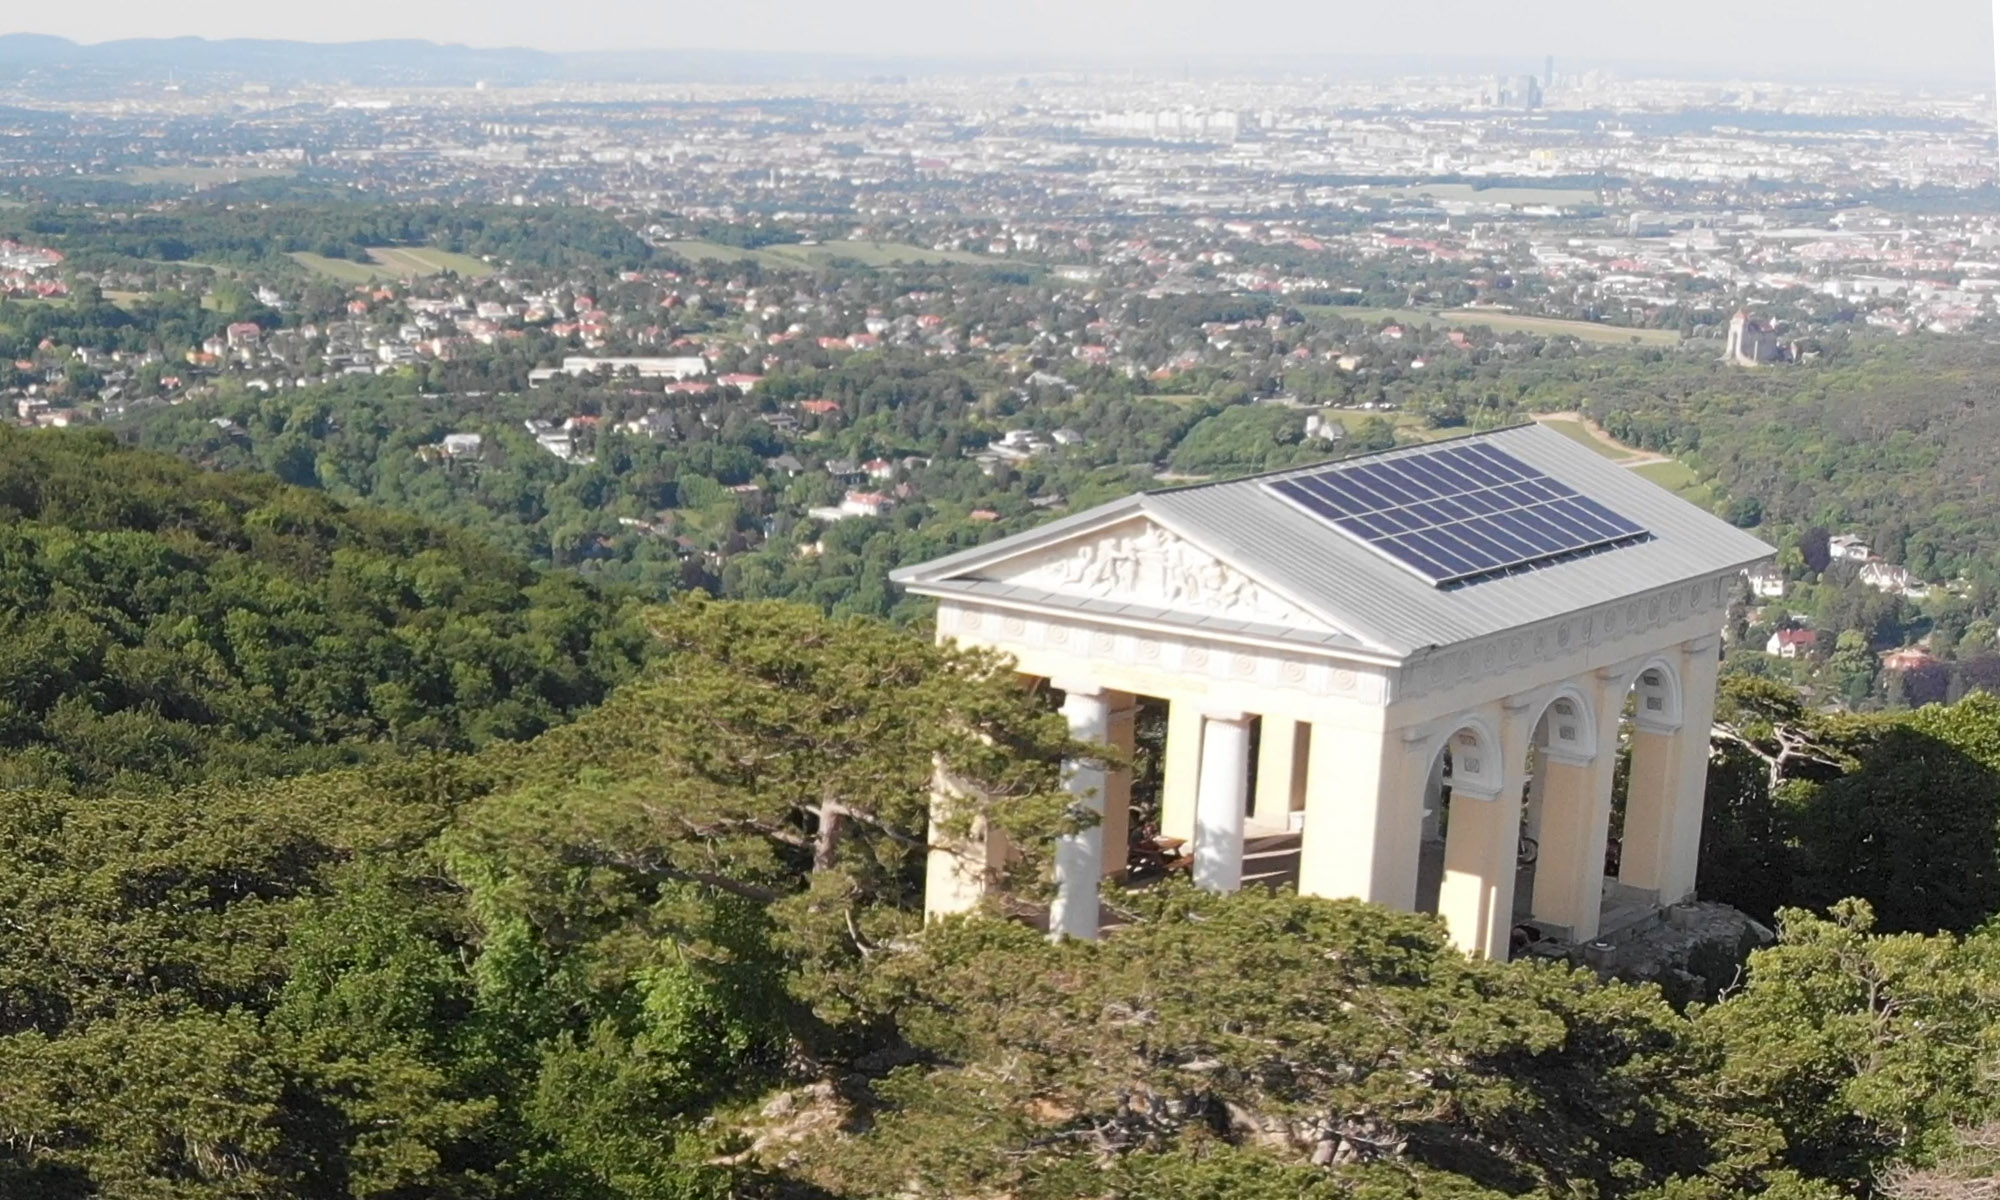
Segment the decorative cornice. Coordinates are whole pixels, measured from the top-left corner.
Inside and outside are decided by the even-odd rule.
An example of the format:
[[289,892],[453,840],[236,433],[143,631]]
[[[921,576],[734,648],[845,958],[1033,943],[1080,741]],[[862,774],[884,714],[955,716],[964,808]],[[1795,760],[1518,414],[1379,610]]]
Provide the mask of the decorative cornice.
[[1710,633],[1662,646],[1646,636],[1705,615],[1719,622],[1726,612],[1733,571],[1436,650],[1401,663],[1340,648],[1319,649],[1241,633],[1201,630],[1132,616],[1059,609],[1011,598],[948,592],[939,596],[938,631],[941,636],[1021,654],[1054,651],[1077,660],[1065,676],[1089,679],[1091,662],[1107,662],[1336,698],[1375,707],[1422,697],[1541,665],[1551,665],[1625,642],[1639,642],[1627,662],[1597,669],[1596,676],[1605,687],[1627,679],[1644,655],[1718,642]]
[[[1727,610],[1731,587],[1738,574],[1732,569],[1625,599],[1458,644],[1442,646],[1404,664],[1395,681],[1395,700],[1411,699],[1541,664],[1551,664],[1594,650],[1637,639],[1661,629],[1682,625],[1697,615],[1712,614],[1719,625]],[[1624,672],[1614,666],[1612,675],[1599,675],[1609,683]]]
[[1114,618],[1015,607],[981,597],[959,595],[941,602],[937,616],[939,636],[1027,657],[1056,652],[1075,662],[1062,677],[1090,679],[1093,662],[1288,691],[1375,707],[1388,703],[1391,666],[1357,661],[1333,652],[1316,654],[1305,648],[1240,642],[1226,635],[1205,635],[1196,631],[1135,629]]

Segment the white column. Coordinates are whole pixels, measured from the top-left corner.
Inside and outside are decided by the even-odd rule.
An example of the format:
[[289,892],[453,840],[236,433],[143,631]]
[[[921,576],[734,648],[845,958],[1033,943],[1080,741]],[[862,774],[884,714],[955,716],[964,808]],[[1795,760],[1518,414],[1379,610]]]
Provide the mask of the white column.
[[1582,943],[1596,937],[1601,922],[1605,863],[1620,718],[1624,697],[1612,680],[1599,676],[1573,681],[1591,706],[1589,717],[1596,741],[1588,746],[1562,747],[1547,744],[1539,749],[1543,779],[1540,791],[1541,816],[1536,833],[1540,848],[1535,867],[1531,913],[1538,923],[1559,937]]
[[[1061,837],[1055,847],[1056,895],[1050,910],[1050,936],[1095,940],[1100,926],[1100,890],[1104,874],[1104,826],[1107,773],[1101,763],[1082,759],[1065,765],[1065,786],[1074,798],[1071,812],[1091,822],[1087,827]],[[1066,693],[1062,709],[1075,739],[1102,744],[1109,738],[1110,702],[1103,691],[1090,684],[1057,684]]]
[[1013,852],[1004,834],[988,826],[983,817],[972,817],[968,831],[953,836],[945,831],[973,800],[962,783],[948,775],[940,763],[933,776],[925,897],[926,920],[971,912],[979,906],[990,885],[1006,865]]
[[1307,771],[1306,819],[1301,852],[1300,892],[1304,895],[1365,900],[1403,911],[1415,910],[1427,765],[1421,761],[1423,743],[1401,730],[1351,729],[1328,723],[1313,724]]
[[1302,806],[1299,802],[1303,795],[1310,726],[1288,717],[1263,716],[1259,722],[1258,770],[1253,812],[1256,822],[1262,830],[1285,830],[1290,827],[1291,813]]
[[1203,722],[1200,785],[1196,804],[1193,872],[1196,885],[1212,891],[1232,892],[1241,886],[1245,815],[1248,798],[1247,775],[1249,748],[1249,718],[1240,713],[1206,713]]
[[1679,755],[1678,796],[1668,831],[1667,852],[1660,875],[1660,903],[1674,905],[1690,898],[1695,894],[1705,802],[1706,778],[1712,756],[1711,739],[1718,683],[1720,639],[1712,636],[1684,644],[1682,666],[1682,725],[1677,737]]
[[1167,738],[1164,752],[1160,835],[1187,843],[1194,842],[1196,821],[1195,815],[1202,759],[1203,721],[1199,701],[1188,698],[1169,698]]
[[1506,962],[1510,952],[1524,776],[1523,767],[1534,718],[1510,702],[1500,723],[1498,752],[1503,757],[1497,790],[1489,795],[1455,780],[1439,908],[1455,944],[1466,953]]
[[1621,882],[1630,887],[1656,892],[1659,904],[1672,905],[1688,899],[1695,891],[1718,672],[1719,640],[1711,635],[1682,645],[1679,664],[1680,704],[1679,723],[1640,720],[1636,730],[1621,863]]

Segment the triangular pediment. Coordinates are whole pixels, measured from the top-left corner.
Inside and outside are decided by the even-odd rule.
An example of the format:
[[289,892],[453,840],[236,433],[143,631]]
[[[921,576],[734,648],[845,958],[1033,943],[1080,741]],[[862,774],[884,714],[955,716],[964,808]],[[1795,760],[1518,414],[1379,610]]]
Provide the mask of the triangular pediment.
[[1065,597],[1144,606],[1194,618],[1210,617],[1324,633],[1340,633],[1336,627],[1228,562],[1145,517],[1138,517],[1011,556],[959,574],[958,578],[1005,583]]

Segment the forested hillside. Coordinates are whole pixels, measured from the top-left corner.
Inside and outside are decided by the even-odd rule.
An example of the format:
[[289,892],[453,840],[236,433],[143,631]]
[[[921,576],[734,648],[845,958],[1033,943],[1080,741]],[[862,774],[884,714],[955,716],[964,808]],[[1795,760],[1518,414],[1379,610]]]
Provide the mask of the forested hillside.
[[1851,353],[1819,366],[1760,371],[1667,371],[1634,365],[1608,375],[1580,399],[1613,435],[1643,448],[1681,455],[1716,477],[1732,497],[1755,498],[1766,520],[1797,528],[1817,525],[1861,531],[1878,553],[1927,579],[1947,579],[1961,572],[1987,573],[2000,550],[2000,491],[1993,478],[1992,448],[2000,439],[2000,408],[1989,383],[2000,366],[2000,348],[1984,341],[1931,338],[1898,341],[1872,337]]
[[103,787],[130,773],[176,782],[289,773],[373,757],[381,747],[458,749],[531,736],[595,704],[634,668],[644,640],[636,623],[618,604],[573,579],[544,575],[467,535],[376,510],[346,508],[326,497],[258,475],[205,473],[166,456],[120,449],[108,435],[6,431],[0,432],[0,774],[8,785]]
[[[0,825],[0,1193],[35,1197],[584,1200],[711,1198],[1305,1198],[1475,1196],[1692,1198],[1868,1196],[1883,1179],[1949,1179],[1980,1160],[1958,1131],[2000,1117],[1989,1074],[2000,1045],[2000,944],[1991,925],[1963,936],[1930,932],[1896,876],[1847,876],[1905,934],[1879,934],[1868,902],[1782,914],[1783,935],[1718,1003],[1675,1010],[1658,992],[1557,965],[1466,960],[1433,918],[1283,895],[1208,896],[1175,884],[1120,900],[1130,924],[1102,943],[1057,943],[994,915],[921,929],[919,885],[929,782],[938,764],[988,797],[979,808],[1023,847],[1013,886],[1037,895],[1063,808],[1064,721],[997,664],[883,625],[786,605],[691,601],[649,614],[656,655],[601,708],[532,740],[268,781],[77,793],[15,788]],[[1821,790],[1863,789],[1888,772],[1966,819],[1965,870],[1993,874],[1994,788],[1934,755],[2000,744],[2000,708],[1977,702],[1877,723],[1861,763],[1818,767]],[[1756,746],[1811,741],[1800,713],[1731,711]],[[1971,929],[1993,913],[1969,892],[1952,925]]]

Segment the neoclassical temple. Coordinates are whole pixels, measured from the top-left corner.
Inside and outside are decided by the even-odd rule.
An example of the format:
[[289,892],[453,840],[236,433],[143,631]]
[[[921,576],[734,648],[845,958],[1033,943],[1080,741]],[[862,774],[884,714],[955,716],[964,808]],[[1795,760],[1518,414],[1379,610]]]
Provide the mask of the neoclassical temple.
[[[894,575],[901,587],[936,599],[938,638],[1000,650],[1058,690],[1077,736],[1131,750],[1137,703],[1165,703],[1167,733],[1157,832],[1191,846],[1196,884],[1223,891],[1243,886],[1246,857],[1292,848],[1299,891],[1440,913],[1463,949],[1504,959],[1516,926],[1575,943],[1597,938],[1606,919],[1680,902],[1694,891],[1722,623],[1742,569],[1773,554],[1771,547],[1549,429],[1531,425],[1277,473],[1135,495]],[[1102,820],[1057,845],[1052,931],[1085,939],[1099,934],[1101,886],[1128,862],[1130,777],[1079,762],[1068,786]],[[932,848],[926,906],[935,915],[975,906],[1007,850],[995,833]],[[1613,865],[1614,769],[1625,736],[1630,760]]]

